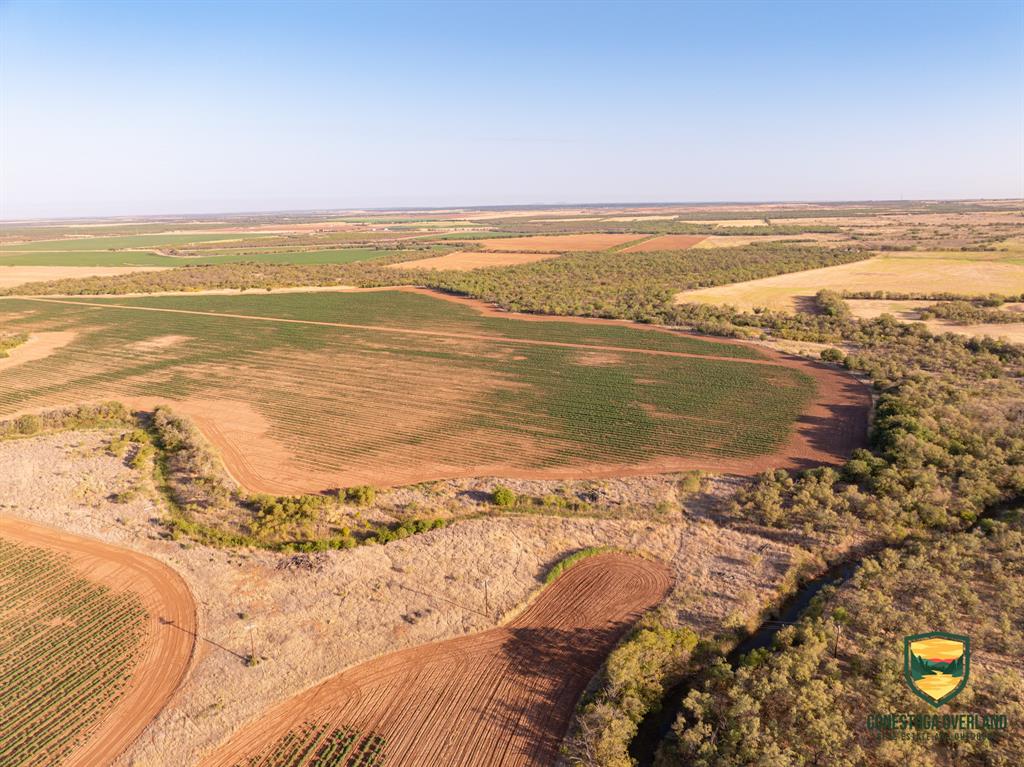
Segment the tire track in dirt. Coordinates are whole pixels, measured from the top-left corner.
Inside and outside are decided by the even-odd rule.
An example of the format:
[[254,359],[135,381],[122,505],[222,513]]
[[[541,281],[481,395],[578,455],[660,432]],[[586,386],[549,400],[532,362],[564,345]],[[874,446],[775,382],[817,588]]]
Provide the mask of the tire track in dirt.
[[185,680],[194,658],[197,613],[195,603],[183,579],[168,566],[142,554],[4,515],[0,520],[0,536],[17,543],[44,548],[69,555],[72,566],[84,576],[119,591],[131,591],[139,596],[148,613],[148,637],[145,650],[125,693],[100,720],[86,742],[64,763],[62,767],[89,767],[110,764],[134,742],[167,704]]
[[584,559],[538,596],[526,610],[508,624],[484,632],[396,652],[353,667],[280,704],[241,729],[203,762],[204,767],[230,767],[271,747],[285,734],[310,720],[383,736],[385,765],[451,765],[499,767],[547,766],[553,763],[578,698],[616,642],[644,611],[661,602],[671,586],[671,575],[667,565],[612,552]]

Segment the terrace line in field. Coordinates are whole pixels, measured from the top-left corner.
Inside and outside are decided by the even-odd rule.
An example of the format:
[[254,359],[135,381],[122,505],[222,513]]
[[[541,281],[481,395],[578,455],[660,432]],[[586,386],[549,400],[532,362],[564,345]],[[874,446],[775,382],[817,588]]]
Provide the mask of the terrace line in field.
[[[287,758],[297,752],[286,740],[302,734],[314,723],[323,735],[337,733],[361,739],[374,738],[383,759],[370,764],[512,767],[555,764],[559,745],[580,694],[612,647],[644,611],[661,602],[671,586],[671,572],[664,564],[621,554],[603,554],[582,560],[541,593],[526,611],[504,626],[473,635],[404,650],[356,666],[287,701],[242,729],[202,764],[206,767],[264,764],[280,767],[307,767],[306,758]],[[313,751],[314,741],[307,736],[298,743]]]
[[[75,340],[46,357],[0,373],[0,417],[74,403],[117,398],[142,409],[167,401],[194,420],[221,449],[230,472],[248,489],[284,493],[362,484],[391,485],[441,478],[491,475],[549,478],[612,476],[702,468],[746,472],[777,465],[801,466],[840,460],[863,441],[866,395],[845,374],[785,358],[752,347],[617,322],[522,319],[480,312],[471,306],[409,291],[100,299],[0,299],[0,318],[16,332],[79,331]],[[170,345],[151,342],[169,335],[190,340]]]

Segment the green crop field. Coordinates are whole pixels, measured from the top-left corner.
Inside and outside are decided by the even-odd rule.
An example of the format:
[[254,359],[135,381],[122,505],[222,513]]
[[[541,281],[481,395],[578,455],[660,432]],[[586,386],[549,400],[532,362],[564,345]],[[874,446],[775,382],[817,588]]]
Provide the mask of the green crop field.
[[336,728],[328,724],[315,725],[308,722],[288,733],[261,753],[239,763],[236,767],[378,767],[385,764],[385,740],[377,735],[362,735],[359,731],[348,728]]
[[89,728],[123,694],[143,644],[146,612],[136,596],[116,593],[77,575],[70,567],[68,557],[0,539],[0,730],[0,764],[11,767],[60,764],[75,748]]
[[150,251],[130,250],[89,251],[81,250],[22,252],[11,250],[0,251],[0,266],[158,266],[173,267],[241,262],[284,264],[341,264],[372,259],[401,252],[368,248],[342,248],[335,249],[270,252],[234,250],[200,251],[206,255],[195,257],[164,256]]
[[187,296],[46,301],[0,299],[0,324],[14,332],[76,331],[76,336],[44,358],[0,371],[0,418],[24,410],[123,397],[182,403],[215,403],[214,414],[231,422],[258,419],[261,433],[287,454],[269,465],[276,476],[316,477],[322,487],[473,474],[498,466],[523,472],[596,464],[621,465],[668,457],[758,455],[779,448],[814,389],[811,378],[788,367],[748,363],[762,357],[756,349],[623,325],[521,320],[480,314],[471,307],[416,293],[384,291],[230,296]]
[[194,243],[248,240],[259,239],[270,235],[247,233],[225,233],[150,234],[45,240],[20,243],[6,243],[0,249],[0,253],[11,251],[95,251],[112,249],[141,248],[179,247]]

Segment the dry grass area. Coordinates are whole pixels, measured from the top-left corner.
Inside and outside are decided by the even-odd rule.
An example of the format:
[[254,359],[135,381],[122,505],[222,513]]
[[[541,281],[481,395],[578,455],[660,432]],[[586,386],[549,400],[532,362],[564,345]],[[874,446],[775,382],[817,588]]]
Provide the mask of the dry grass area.
[[1001,259],[998,253],[924,252],[887,253],[864,261],[788,274],[740,283],[680,293],[676,297],[677,302],[729,304],[745,310],[760,307],[791,311],[804,308],[817,292],[823,288],[854,291],[885,290],[900,292],[946,292],[981,295],[992,293],[1015,294],[1024,292],[1024,265]]
[[[611,545],[648,553],[671,563],[675,584],[667,604],[680,621],[704,633],[716,630],[728,616],[750,615],[773,594],[797,552],[784,544],[718,527],[709,521],[684,515],[656,524],[643,520],[598,520],[528,516],[476,519],[386,545],[292,557],[264,552],[233,552],[195,547],[162,539],[156,520],[161,514],[147,480],[105,451],[108,433],[85,431],[0,443],[0,511],[129,548],[169,564],[185,579],[199,607],[198,655],[193,671],[177,696],[117,765],[193,765],[245,723],[274,705],[351,666],[378,655],[486,629],[512,619],[540,585],[540,577],[561,557],[583,546]],[[134,487],[140,491],[132,500],[115,504],[110,494]],[[253,668],[242,662],[251,647],[265,659]]]
[[623,249],[622,253],[645,252],[686,249],[697,245],[707,238],[703,235],[662,235],[633,244]]
[[848,243],[850,239],[847,235],[834,233],[803,233],[788,235],[712,235],[702,238],[694,247],[703,248],[738,247],[767,242],[801,242],[819,244]]
[[371,733],[381,741],[382,763],[514,767],[552,764],[580,694],[614,645],[643,612],[661,603],[671,584],[671,574],[666,564],[612,552],[584,559],[550,586],[521,614],[506,625],[473,635],[400,651],[357,666],[289,700],[241,730],[212,757],[204,762],[205,767],[231,767],[254,757],[278,754],[280,740],[310,721],[346,732]]
[[528,263],[556,257],[554,253],[531,252],[481,251],[460,251],[441,256],[389,264],[385,267],[393,269],[421,269],[462,271],[494,266],[505,266]]
[[[1021,323],[985,323],[962,325],[940,319],[931,319],[923,322],[931,331],[937,333],[949,332],[969,337],[986,336],[1004,339],[1014,343],[1024,343],[1024,313]],[[853,315],[861,319],[871,319],[888,313],[900,320],[908,322],[920,322],[919,310],[936,302],[930,301],[848,300],[847,303]],[[1005,305],[1004,309],[1011,308]]]
[[540,252],[559,253],[577,251],[602,251],[641,239],[645,235],[633,234],[608,234],[594,233],[589,234],[546,235],[500,238],[479,240],[479,245],[488,250],[518,252]]
[[65,279],[71,279],[95,276],[112,276],[139,272],[163,270],[170,267],[116,266],[112,267],[96,266],[8,266],[0,265],[0,289],[12,288],[32,282],[38,282]]

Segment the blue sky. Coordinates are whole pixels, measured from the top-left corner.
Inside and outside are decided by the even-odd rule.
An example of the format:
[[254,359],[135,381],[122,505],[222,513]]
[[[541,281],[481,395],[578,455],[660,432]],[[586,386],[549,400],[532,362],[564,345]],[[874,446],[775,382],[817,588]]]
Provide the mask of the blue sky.
[[1024,3],[373,3],[57,3],[0,1],[0,217],[208,212],[320,208],[581,202],[896,199],[1024,196]]

